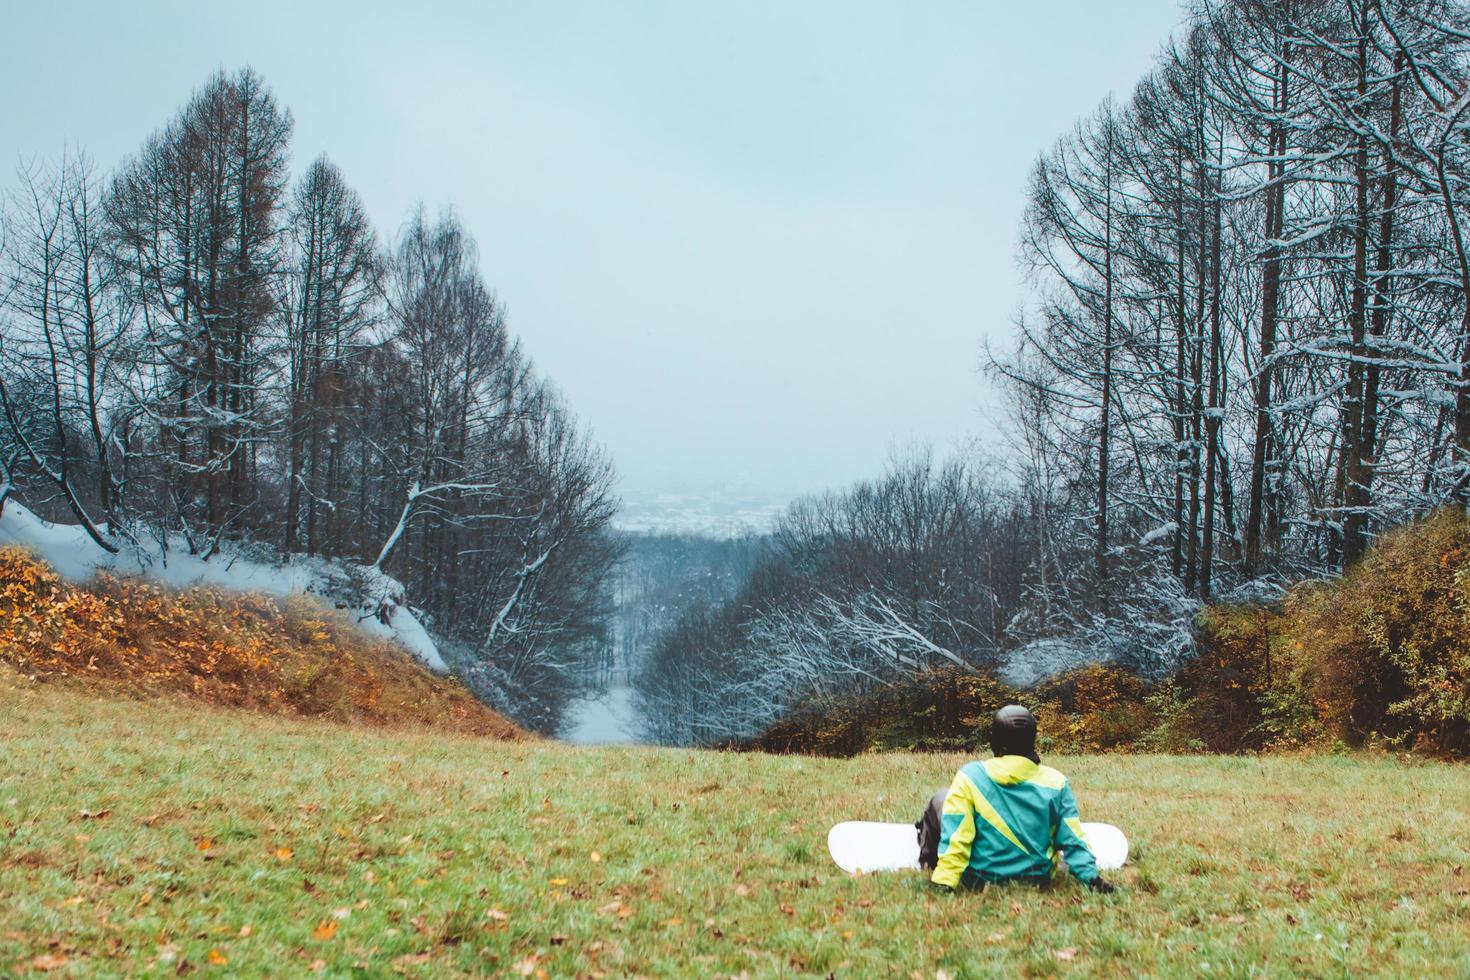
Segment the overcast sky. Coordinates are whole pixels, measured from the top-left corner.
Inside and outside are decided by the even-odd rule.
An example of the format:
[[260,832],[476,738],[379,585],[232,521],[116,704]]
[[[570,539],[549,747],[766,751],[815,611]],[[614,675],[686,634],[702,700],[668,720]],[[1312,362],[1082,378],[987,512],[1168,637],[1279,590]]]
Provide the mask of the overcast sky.
[[662,493],[772,503],[876,474],[893,447],[919,440],[949,449],[986,430],[993,407],[978,369],[982,338],[1004,339],[1023,293],[1013,254],[1027,172],[1036,154],[1111,90],[1125,96],[1180,18],[1175,0],[885,3],[725,0],[328,3],[0,0],[0,158],[6,165],[80,144],[105,168],[135,150],[216,67],[255,66],[296,118],[295,167],[325,151],[344,169],[387,238],[416,201],[454,206],[478,239],[485,275],[507,305],[513,330],[614,457],[626,497],[643,502]]

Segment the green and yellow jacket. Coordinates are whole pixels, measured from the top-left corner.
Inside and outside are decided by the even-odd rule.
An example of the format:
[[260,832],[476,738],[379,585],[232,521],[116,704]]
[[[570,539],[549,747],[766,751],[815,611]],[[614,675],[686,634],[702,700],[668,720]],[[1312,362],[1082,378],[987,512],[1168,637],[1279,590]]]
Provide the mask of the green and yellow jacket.
[[1095,861],[1082,831],[1076,802],[1064,774],[1020,756],[1004,756],[967,764],[956,774],[943,807],[938,863],[931,881],[949,888],[1010,880],[1049,881],[1057,863],[1057,850],[1061,851],[1073,876],[1086,885],[1099,876]]

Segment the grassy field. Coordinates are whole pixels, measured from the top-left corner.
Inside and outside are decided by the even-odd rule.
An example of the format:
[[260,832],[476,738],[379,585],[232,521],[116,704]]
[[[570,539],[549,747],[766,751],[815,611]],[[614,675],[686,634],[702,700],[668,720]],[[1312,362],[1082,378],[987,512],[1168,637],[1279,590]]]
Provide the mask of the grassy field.
[[1065,882],[1047,893],[1011,887],[958,896],[931,894],[915,874],[848,878],[828,862],[824,833],[837,818],[912,820],[928,791],[947,780],[959,757],[888,755],[838,761],[637,748],[599,748],[371,731],[183,705],[95,699],[0,672],[0,975],[191,973],[226,975],[323,975],[742,976],[1224,975],[1470,975],[1470,880],[1463,871],[1470,834],[1470,768],[1373,758],[1072,757],[1049,760],[1072,776],[1085,818],[1115,822],[1132,834],[1136,861],[1115,876],[1125,891],[1103,899]]

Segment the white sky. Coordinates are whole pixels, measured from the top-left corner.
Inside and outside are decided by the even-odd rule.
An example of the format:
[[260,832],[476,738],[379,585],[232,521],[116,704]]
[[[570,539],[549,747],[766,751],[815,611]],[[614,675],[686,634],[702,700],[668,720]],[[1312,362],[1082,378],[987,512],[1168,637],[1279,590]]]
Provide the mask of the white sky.
[[507,304],[513,329],[615,459],[631,502],[664,495],[768,504],[876,474],[895,445],[924,440],[946,449],[988,429],[985,379],[977,372],[982,338],[1004,339],[1023,294],[1013,255],[1028,169],[1037,154],[1112,89],[1125,96],[1180,18],[1175,0],[879,3],[797,0],[378,3],[0,1],[0,166],[81,144],[105,168],[136,149],[216,67],[255,66],[296,117],[295,165],[326,151],[356,185],[384,235],[391,237],[414,202],[453,204],[479,241],[485,275]]

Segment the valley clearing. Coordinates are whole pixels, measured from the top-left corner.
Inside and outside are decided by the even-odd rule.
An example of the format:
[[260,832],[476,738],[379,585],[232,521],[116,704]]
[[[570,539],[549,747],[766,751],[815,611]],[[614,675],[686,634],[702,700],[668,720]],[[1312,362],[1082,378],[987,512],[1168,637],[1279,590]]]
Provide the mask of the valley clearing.
[[1470,880],[1464,869],[1470,833],[1470,768],[1381,757],[1098,757],[1048,759],[1072,777],[1085,818],[1124,826],[1135,847],[1116,896],[1094,897],[1067,881],[1047,893],[1012,887],[956,896],[929,893],[918,875],[845,876],[827,859],[826,829],[838,819],[909,820],[962,759],[897,753],[836,760],[629,747],[588,747],[351,727],[164,700],[134,701],[33,682],[0,667],[0,973],[287,975],[717,976],[1164,975],[1470,975]]

